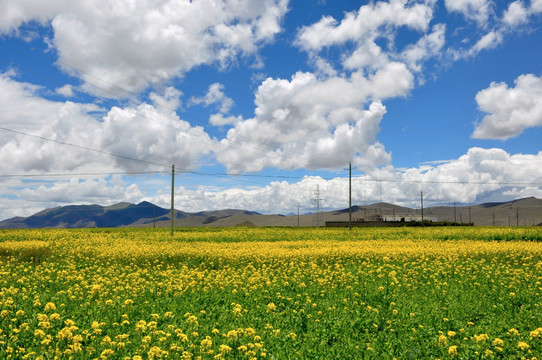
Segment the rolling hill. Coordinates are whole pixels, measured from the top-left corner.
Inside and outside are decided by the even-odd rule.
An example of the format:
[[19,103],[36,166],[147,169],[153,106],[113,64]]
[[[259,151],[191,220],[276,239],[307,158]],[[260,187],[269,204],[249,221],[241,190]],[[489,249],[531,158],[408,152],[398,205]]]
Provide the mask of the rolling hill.
[[[170,209],[166,209],[147,202],[137,204],[121,203],[110,206],[90,205],[72,205],[44,210],[28,217],[17,217],[0,221],[0,229],[15,228],[74,228],[97,227],[167,227],[171,225]],[[501,203],[490,203],[468,206],[445,206],[424,208],[424,217],[452,222],[472,222],[476,225],[521,226],[542,225],[542,200],[532,197]],[[260,226],[316,226],[317,214],[291,215],[286,216],[276,214],[266,215],[246,210],[227,209],[192,213],[174,210],[174,222],[176,227],[194,227]],[[377,215],[389,220],[420,216],[420,209],[414,209],[386,203],[377,203],[365,206],[352,206],[352,219],[367,219]],[[326,221],[347,221],[350,213],[347,208],[320,213],[321,226]]]

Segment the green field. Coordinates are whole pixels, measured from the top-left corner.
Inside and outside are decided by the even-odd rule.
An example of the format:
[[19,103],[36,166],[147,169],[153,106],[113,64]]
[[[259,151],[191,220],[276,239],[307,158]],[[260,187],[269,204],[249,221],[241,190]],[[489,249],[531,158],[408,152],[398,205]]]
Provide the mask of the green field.
[[166,229],[17,230],[0,232],[0,359],[386,359],[542,359],[542,228],[452,228],[327,229],[307,228],[234,228],[178,230],[172,238]]

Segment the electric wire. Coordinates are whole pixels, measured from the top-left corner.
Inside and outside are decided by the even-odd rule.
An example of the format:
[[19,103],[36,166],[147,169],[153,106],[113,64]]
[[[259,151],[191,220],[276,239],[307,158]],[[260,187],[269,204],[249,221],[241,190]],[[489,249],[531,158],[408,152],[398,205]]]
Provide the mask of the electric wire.
[[[140,100],[137,94],[105,80],[99,78],[66,62],[48,55],[40,53],[40,55],[44,56],[52,60],[71,68],[76,71],[93,78],[118,89],[129,96],[124,97],[109,90],[90,82],[86,81],[84,82],[119,99],[126,99],[135,106],[138,106],[145,102]],[[249,148],[253,150],[266,152],[265,156],[270,157],[281,158],[279,154],[255,146],[252,138],[237,134],[236,133],[236,138],[246,142],[244,143],[234,145],[235,148]],[[41,61],[35,57],[13,48],[2,43],[0,45],[10,50],[18,53],[30,59],[34,60],[51,68],[57,70],[52,64]],[[167,110],[170,112],[175,112],[175,109],[168,108],[162,104],[155,104],[147,109],[173,121],[176,120],[171,117],[156,110],[155,107],[159,107]],[[179,130],[184,130],[177,127],[165,123],[153,118],[154,119],[145,119],[165,125],[165,126]],[[275,148],[276,144],[259,141],[256,143],[262,146]],[[198,123],[206,123],[206,121],[184,114],[185,118],[194,120]],[[19,43],[30,51],[35,52],[35,50],[31,48],[25,43],[18,41]],[[204,135],[199,133],[195,133],[191,135],[199,137],[204,137]]]
[[39,139],[41,140],[48,141],[63,145],[77,148],[98,153],[120,158],[127,160],[139,162],[158,166],[169,167],[169,165],[149,161],[135,158],[123,155],[121,155],[101,150],[79,145],[44,137],[43,136],[35,135],[24,132],[3,127],[0,126],[0,130],[14,133]]
[[[61,60],[48,55],[40,53],[40,55],[57,62],[80,73],[119,90],[125,94],[124,96],[113,92],[98,85],[85,80],[86,83],[116,98],[125,99],[134,104],[143,103],[136,94],[117,85],[99,78],[73,65]],[[541,186],[542,182],[483,182],[461,181],[440,181],[416,180],[374,179],[357,177],[352,179],[358,179],[370,182],[401,183],[438,184],[490,185],[527,186]],[[66,142],[48,138],[2,127],[0,127],[1,130],[7,131],[19,134],[78,148],[128,160],[166,167],[171,166],[163,164],[112,153],[106,151],[73,144]],[[307,177],[307,175],[301,176],[270,175],[254,174],[233,174],[216,172],[212,173],[197,171],[186,169],[178,169],[177,173],[188,173],[201,176],[210,176],[226,178],[234,177],[243,182],[261,184],[244,180],[240,180],[241,177],[264,178],[287,179],[294,179],[299,180]],[[27,58],[57,70],[52,64],[48,63],[4,43],[0,43],[0,45],[9,50],[17,53]],[[26,68],[24,70],[50,81],[61,83],[56,80],[44,76]],[[179,128],[154,119],[144,119],[160,123],[165,126],[179,130],[184,130]],[[172,120],[172,117],[156,111],[154,106],[150,106],[149,110],[156,112]],[[167,107],[162,104],[153,104],[156,106],[174,112],[175,110]],[[315,176],[324,180],[333,180],[338,178]],[[20,44],[29,50],[35,52],[28,45],[20,42]],[[262,150],[249,144],[242,144],[242,146],[247,146],[258,150]],[[268,146],[272,146],[269,143],[259,142],[259,145]],[[20,177],[39,176],[37,175],[25,175],[21,174]],[[188,118],[192,118],[200,122],[202,120],[186,116]],[[278,156],[278,154],[271,153],[267,156],[273,155]],[[238,138],[244,139],[245,137],[237,135]],[[9,175],[0,175],[0,177],[8,177]],[[197,132],[195,136],[201,136]],[[105,175],[101,174],[96,173],[96,175]],[[128,175],[131,173],[122,173]]]

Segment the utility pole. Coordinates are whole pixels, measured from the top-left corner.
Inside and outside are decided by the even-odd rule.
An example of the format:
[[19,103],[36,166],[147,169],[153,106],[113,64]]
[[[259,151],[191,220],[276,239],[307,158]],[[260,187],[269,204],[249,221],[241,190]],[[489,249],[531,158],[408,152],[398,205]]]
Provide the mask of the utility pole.
[[352,228],[352,200],[351,183],[351,179],[352,169],[351,162],[349,162],[349,230],[353,229]]
[[423,191],[421,191],[421,197],[420,195],[421,203],[421,222],[423,228],[424,225],[424,216],[423,199]]
[[172,170],[171,189],[171,236],[175,235],[174,234],[174,183],[175,169],[175,165],[172,165]]
[[322,226],[322,221],[321,206],[322,198],[321,200],[319,185],[317,184],[315,195],[316,214],[315,221],[316,226],[318,227]]

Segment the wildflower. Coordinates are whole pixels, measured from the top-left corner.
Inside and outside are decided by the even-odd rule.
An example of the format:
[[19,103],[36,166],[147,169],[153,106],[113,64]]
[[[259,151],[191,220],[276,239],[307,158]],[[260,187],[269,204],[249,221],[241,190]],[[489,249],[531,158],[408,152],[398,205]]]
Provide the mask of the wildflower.
[[477,342],[484,342],[489,339],[489,336],[486,334],[482,334],[478,335],[474,335],[475,338]]
[[457,347],[458,346],[452,345],[454,346],[450,346],[448,350],[448,354],[452,356],[452,357],[458,354]]
[[446,336],[442,335],[440,335],[438,339],[438,343],[443,346],[447,344],[447,340]]
[[447,332],[447,335],[450,337],[454,337],[456,334],[456,332],[450,330],[450,331]]
[[233,311],[232,309],[234,315],[237,316],[241,315],[243,309],[241,305],[240,304],[236,304],[233,309]]
[[55,311],[56,309],[56,305],[54,303],[50,302],[48,302],[45,306],[45,311]]
[[267,307],[267,312],[275,311],[276,309],[276,305],[272,302],[268,304]]
[[488,349],[485,351],[485,356],[488,357],[493,357],[494,355],[493,356],[493,351],[492,351]]
[[201,346],[204,347],[211,347],[213,342],[212,343],[212,339],[208,336],[206,338],[201,341]]
[[493,341],[493,345],[496,346],[502,346],[504,345],[504,341],[503,340],[499,338],[495,338]]
[[520,335],[519,331],[514,328],[511,329],[507,332],[511,335],[516,335],[516,336]]
[[227,353],[231,351],[233,349],[227,345],[221,344],[223,345],[220,345],[219,349],[221,353]]
[[526,350],[530,347],[529,344],[520,341],[517,346],[522,350]]

